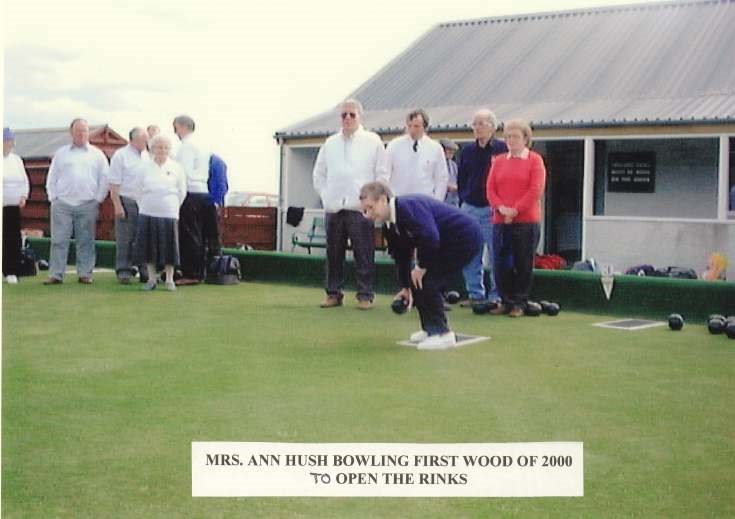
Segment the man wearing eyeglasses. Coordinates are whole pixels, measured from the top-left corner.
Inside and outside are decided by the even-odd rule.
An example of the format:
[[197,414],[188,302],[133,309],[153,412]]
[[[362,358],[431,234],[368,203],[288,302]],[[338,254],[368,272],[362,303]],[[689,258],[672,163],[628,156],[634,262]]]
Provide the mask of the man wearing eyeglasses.
[[425,133],[429,125],[429,116],[422,108],[410,112],[406,119],[406,133],[390,142],[386,148],[388,169],[390,177],[390,187],[395,197],[410,194],[423,194],[443,202],[447,191],[448,175],[447,166],[442,147]]
[[341,121],[341,131],[329,137],[319,151],[313,172],[313,186],[321,198],[324,209],[327,238],[326,297],[320,306],[326,308],[341,306],[343,302],[344,266],[348,238],[351,242],[356,271],[358,309],[367,310],[373,307],[375,274],[374,255],[374,223],[363,216],[359,196],[361,186],[374,180],[388,181],[385,150],[381,138],[375,133],[365,130],[361,123],[363,108],[359,100],[349,99],[340,104],[338,108]]
[[491,219],[492,212],[486,196],[487,176],[494,156],[509,151],[505,143],[494,138],[497,125],[496,115],[488,109],[482,108],[474,114],[471,124],[476,141],[463,146],[459,159],[457,183],[461,210],[474,218],[480,225],[488,256],[489,288],[484,284],[483,250],[462,270],[469,299],[460,303],[464,306],[487,301],[498,301],[499,295],[495,286],[492,269],[493,259],[493,233]]

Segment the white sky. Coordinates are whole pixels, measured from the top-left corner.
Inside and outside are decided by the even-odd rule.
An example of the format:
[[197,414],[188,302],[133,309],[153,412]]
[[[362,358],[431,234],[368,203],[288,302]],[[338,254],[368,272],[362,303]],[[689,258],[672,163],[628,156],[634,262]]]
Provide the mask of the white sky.
[[331,108],[437,23],[453,20],[632,3],[628,0],[530,0],[516,1],[476,0],[422,1],[371,0],[366,2],[285,0],[270,3],[210,0],[38,1],[2,0],[2,28],[4,47],[3,127],[26,128],[65,126],[75,117],[85,117],[93,124],[107,123],[124,137],[132,126],[157,124],[168,133],[174,116],[185,112],[195,118],[198,136],[228,162],[231,190],[277,191],[279,166],[278,149],[272,137],[275,131]]

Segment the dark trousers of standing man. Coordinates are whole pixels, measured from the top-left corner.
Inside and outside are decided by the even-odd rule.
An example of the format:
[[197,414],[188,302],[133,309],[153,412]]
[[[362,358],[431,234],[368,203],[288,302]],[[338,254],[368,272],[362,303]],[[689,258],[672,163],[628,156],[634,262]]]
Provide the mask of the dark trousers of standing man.
[[206,272],[207,258],[220,253],[218,233],[212,233],[212,219],[216,230],[216,209],[208,193],[188,193],[180,209],[179,225],[180,255],[183,278],[203,280]]
[[325,219],[327,238],[326,291],[328,295],[341,297],[344,284],[344,274],[345,258],[348,237],[351,242],[356,272],[357,299],[372,301],[374,297],[375,266],[374,261],[374,223],[363,216],[361,212],[349,210],[344,210],[334,213],[326,212]]
[[20,230],[20,207],[16,205],[14,206],[3,206],[3,240],[2,263],[2,272],[4,276],[14,275],[18,277],[20,269],[20,257],[22,244]]
[[516,224],[495,224],[493,230],[494,268],[500,294],[504,304],[525,308],[532,285],[534,257],[540,238],[540,225],[536,223],[520,223]]
[[475,247],[469,246],[461,251],[442,251],[438,259],[432,263],[432,267],[427,269],[422,281],[422,289],[411,286],[414,301],[414,305],[418,311],[422,330],[426,331],[430,335],[443,334],[449,332],[444,306],[443,290],[452,280],[460,275],[462,271],[483,248],[483,243],[478,231]]

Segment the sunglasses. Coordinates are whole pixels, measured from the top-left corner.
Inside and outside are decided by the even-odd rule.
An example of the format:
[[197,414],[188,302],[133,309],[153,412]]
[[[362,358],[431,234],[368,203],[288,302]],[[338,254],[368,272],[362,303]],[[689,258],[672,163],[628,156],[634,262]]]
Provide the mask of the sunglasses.
[[341,113],[341,119],[345,119],[349,116],[352,119],[356,119],[357,115],[357,113],[355,112],[345,112]]

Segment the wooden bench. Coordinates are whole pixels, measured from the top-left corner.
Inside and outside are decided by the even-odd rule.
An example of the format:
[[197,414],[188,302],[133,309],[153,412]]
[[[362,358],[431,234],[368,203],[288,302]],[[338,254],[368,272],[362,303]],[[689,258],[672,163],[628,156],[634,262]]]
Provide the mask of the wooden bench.
[[[297,232],[292,235],[292,248],[291,252],[293,252],[297,246],[307,249],[308,254],[311,254],[311,248],[326,248],[326,229],[324,217],[314,217],[309,231],[305,233],[301,232]],[[375,227],[374,232],[374,240],[375,250],[382,251],[387,250],[387,242],[383,236],[382,227]],[[347,250],[351,250],[352,247],[348,240]]]

